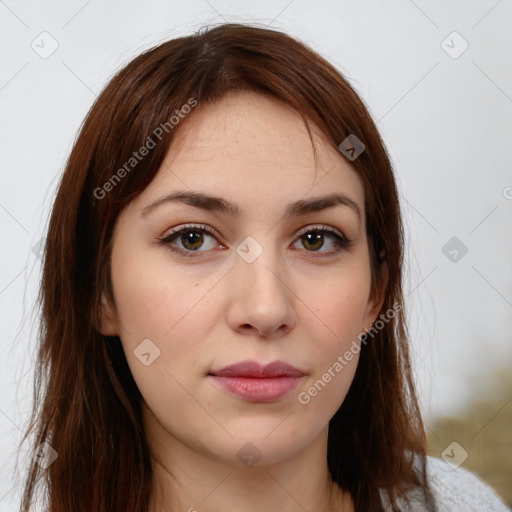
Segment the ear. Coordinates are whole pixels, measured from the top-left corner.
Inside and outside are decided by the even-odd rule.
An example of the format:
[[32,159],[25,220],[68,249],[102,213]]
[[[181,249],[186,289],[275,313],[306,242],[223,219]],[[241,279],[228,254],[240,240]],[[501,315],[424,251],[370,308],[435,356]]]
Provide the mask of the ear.
[[379,285],[374,297],[369,298],[367,309],[362,328],[365,329],[369,329],[374,324],[377,319],[385,300],[385,292],[387,287],[389,276],[387,264],[385,260],[381,260],[381,277]]
[[105,336],[119,336],[117,316],[115,308],[108,303],[104,293],[102,293],[101,302],[101,315],[99,332]]

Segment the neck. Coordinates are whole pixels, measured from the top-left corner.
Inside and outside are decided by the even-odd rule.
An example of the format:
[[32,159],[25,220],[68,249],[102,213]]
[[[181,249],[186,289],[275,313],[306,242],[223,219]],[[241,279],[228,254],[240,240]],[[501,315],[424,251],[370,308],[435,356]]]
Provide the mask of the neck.
[[306,449],[283,461],[265,465],[258,463],[249,468],[222,460],[198,446],[192,448],[171,435],[145,407],[145,425],[152,460],[153,482],[149,512],[169,512],[173,511],[200,512],[215,512],[221,510],[242,510],[246,512],[266,512],[271,509],[286,512],[318,511],[323,512],[354,512],[353,504],[349,494],[343,491],[331,480],[327,465],[327,427],[319,433]]

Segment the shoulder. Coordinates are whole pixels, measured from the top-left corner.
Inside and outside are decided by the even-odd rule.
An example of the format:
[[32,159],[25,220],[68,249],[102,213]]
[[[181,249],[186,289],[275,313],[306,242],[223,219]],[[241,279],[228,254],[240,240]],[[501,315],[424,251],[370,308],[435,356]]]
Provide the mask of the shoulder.
[[[461,467],[454,468],[440,458],[427,456],[427,477],[438,512],[510,512],[510,510],[491,488],[481,480],[473,473]],[[408,493],[406,500],[401,500],[399,504],[403,512],[428,512],[420,489],[414,489]]]
[[434,457],[427,457],[427,476],[440,512],[449,511],[479,512],[484,510],[488,512],[510,512],[510,510],[490,487],[482,481],[473,473],[461,467],[454,468],[442,459]]

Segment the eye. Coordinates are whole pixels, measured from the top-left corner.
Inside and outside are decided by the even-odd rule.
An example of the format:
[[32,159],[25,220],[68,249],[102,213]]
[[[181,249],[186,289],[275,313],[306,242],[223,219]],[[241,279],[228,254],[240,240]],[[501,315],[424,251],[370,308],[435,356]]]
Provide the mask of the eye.
[[[301,242],[303,246],[309,250],[306,252],[319,252],[323,255],[333,255],[352,246],[352,241],[348,239],[335,229],[325,226],[315,226],[313,227],[308,227],[299,234],[300,239],[296,242]],[[330,239],[330,243],[326,244],[331,246],[331,250],[321,251],[319,250],[324,247],[326,238]]]
[[[220,242],[216,242],[216,234],[214,230],[206,225],[194,225],[190,224],[175,228],[169,233],[164,236],[157,239],[158,245],[167,245],[172,251],[184,256],[193,257],[199,252],[206,252],[215,248]],[[299,234],[299,238],[295,243],[301,242],[308,252],[320,253],[323,257],[333,255],[352,246],[352,241],[348,239],[335,229],[325,226],[313,226],[302,230]],[[332,249],[325,251],[319,251],[324,248],[326,239],[331,241],[326,245]],[[221,244],[224,249],[226,247]]]
[[[206,251],[215,248],[215,243],[205,244],[205,237],[215,241],[215,233],[209,226],[200,224],[202,225],[187,225],[176,228],[163,237],[157,239],[160,245],[168,245],[172,251],[187,256],[194,256],[193,252],[206,252],[198,250],[206,246]],[[181,244],[181,247],[176,245],[176,243]]]

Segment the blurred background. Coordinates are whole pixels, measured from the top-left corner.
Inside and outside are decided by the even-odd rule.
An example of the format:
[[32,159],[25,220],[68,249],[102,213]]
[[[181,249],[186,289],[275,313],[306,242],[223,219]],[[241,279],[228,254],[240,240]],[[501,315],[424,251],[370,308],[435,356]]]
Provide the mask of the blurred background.
[[2,355],[0,362],[0,511],[17,511],[26,451],[18,462],[15,455],[31,407],[32,377],[37,317],[33,308],[40,275],[40,252],[55,189],[82,119],[109,78],[135,55],[161,41],[193,32],[205,25],[230,21],[263,23],[294,35],[332,62],[358,91],[380,129],[396,169],[407,233],[406,293],[415,373],[427,430],[429,454],[444,459],[455,471],[472,470],[512,506],[512,161],[512,0],[433,1],[429,0],[352,1],[260,0],[256,2],[215,0],[165,1],[77,0],[37,2],[33,0],[0,0],[0,148],[1,152],[0,223],[1,243],[0,296]]

